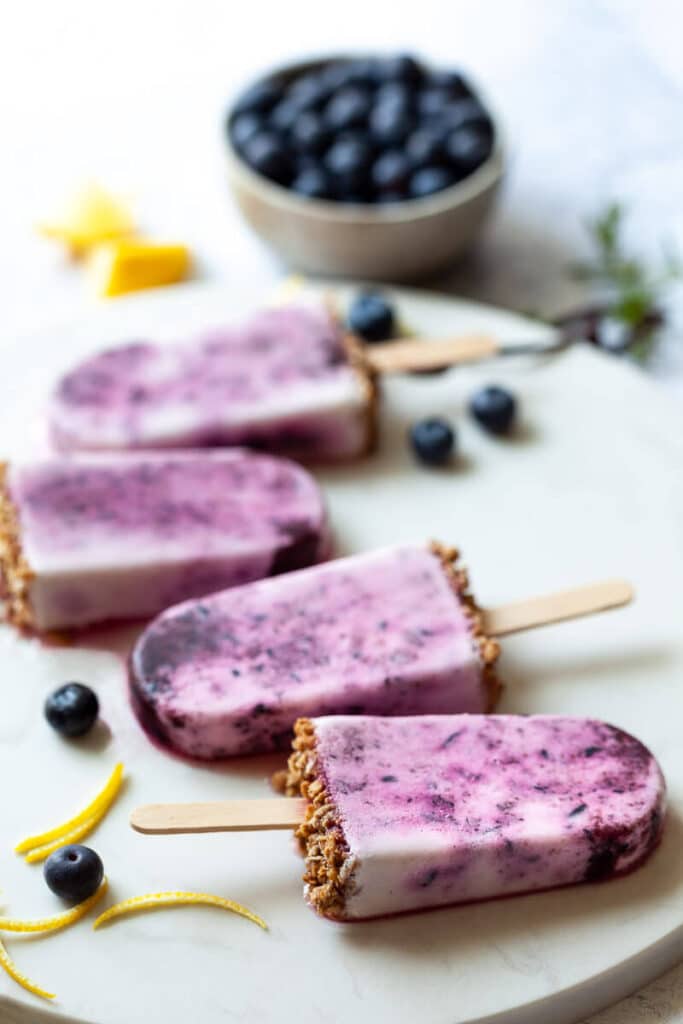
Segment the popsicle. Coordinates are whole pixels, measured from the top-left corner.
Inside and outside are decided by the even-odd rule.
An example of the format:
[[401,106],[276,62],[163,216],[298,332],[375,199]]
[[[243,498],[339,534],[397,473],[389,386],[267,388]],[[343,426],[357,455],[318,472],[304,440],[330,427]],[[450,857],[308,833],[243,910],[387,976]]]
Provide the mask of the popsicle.
[[544,600],[481,613],[468,589],[467,573],[458,564],[458,552],[438,544],[400,546],[342,559],[170,608],[149,625],[135,645],[129,662],[132,701],[144,726],[168,746],[195,758],[214,759],[287,747],[295,719],[330,714],[372,714],[397,715],[488,711],[493,706],[499,689],[494,667],[500,648],[493,635],[626,602],[632,594],[627,584],[620,583],[556,600]]
[[659,843],[665,816],[665,782],[656,760],[644,745],[626,732],[598,720],[557,716],[463,715],[399,717],[343,716],[298,720],[287,778],[287,793],[305,798],[187,805],[151,805],[134,811],[131,825],[139,831],[151,834],[295,827],[305,858],[304,891],[308,903],[320,914],[337,920],[350,921],[613,878],[639,867]]
[[308,460],[340,460],[358,457],[372,448],[375,438],[378,399],[377,372],[424,368],[492,353],[492,339],[471,337],[430,344],[410,341],[367,347],[348,333],[326,304],[309,302],[262,310],[241,327],[208,331],[180,345],[165,346],[142,340],[100,353],[82,363],[61,379],[52,397],[49,414],[51,439],[61,450],[77,450],[244,445]]
[[153,615],[175,602],[313,563],[329,555],[330,539],[324,503],[317,485],[302,467],[283,459],[235,449],[221,452],[110,454],[0,465],[0,580],[4,585],[6,615],[15,626],[41,631],[81,626],[100,621]]

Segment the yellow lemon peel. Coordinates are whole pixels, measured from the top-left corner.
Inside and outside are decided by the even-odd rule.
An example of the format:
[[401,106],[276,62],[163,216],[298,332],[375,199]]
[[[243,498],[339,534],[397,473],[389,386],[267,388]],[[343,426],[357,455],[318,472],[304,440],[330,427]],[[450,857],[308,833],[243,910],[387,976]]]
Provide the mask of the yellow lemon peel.
[[26,860],[31,863],[45,859],[57,848],[82,838],[94,829],[107,812],[118,794],[122,781],[124,769],[122,763],[117,763],[105,785],[89,804],[69,820],[42,833],[30,836],[21,841],[15,848],[16,853],[27,853]]
[[3,943],[0,940],[0,965],[12,979],[27,991],[37,996],[47,1000],[51,1000],[55,998],[55,994],[45,990],[32,981],[18,969],[16,965],[9,955]]
[[102,897],[107,889],[107,882],[105,878],[96,892],[90,897],[63,913],[47,918],[27,920],[5,917],[0,917],[0,931],[20,933],[48,933],[63,929],[75,923],[85,916],[88,912]]
[[171,891],[154,893],[133,897],[116,904],[97,917],[92,927],[96,929],[114,919],[139,911],[185,905],[204,905],[217,907],[237,914],[253,922],[263,929],[268,931],[268,925],[264,920],[242,905],[229,899],[205,893],[199,893],[180,891]]

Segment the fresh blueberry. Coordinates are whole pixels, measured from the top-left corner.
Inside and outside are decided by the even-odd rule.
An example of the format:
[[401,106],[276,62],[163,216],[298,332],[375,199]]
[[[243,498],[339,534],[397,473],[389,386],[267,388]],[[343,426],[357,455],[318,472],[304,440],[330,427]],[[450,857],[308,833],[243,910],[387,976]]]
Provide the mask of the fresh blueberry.
[[331,129],[336,132],[363,127],[366,123],[371,109],[371,94],[366,90],[358,86],[348,86],[335,94],[325,108],[325,116],[326,122]]
[[411,173],[411,164],[407,155],[402,150],[387,150],[375,160],[371,172],[373,184],[378,191],[386,190],[393,191],[404,191]]
[[387,58],[381,61],[378,68],[378,73],[382,80],[386,81],[397,80],[415,86],[422,80],[424,73],[422,66],[412,55],[404,54],[391,58]]
[[429,119],[437,117],[441,115],[452,105],[453,101],[452,97],[447,90],[430,86],[420,91],[417,100],[417,104],[420,115],[425,119]]
[[453,71],[444,71],[436,70],[429,73],[428,79],[430,85],[438,89],[444,90],[451,97],[457,99],[470,97],[472,94],[470,87],[464,78],[459,72]]
[[79,903],[93,895],[101,885],[104,874],[102,861],[97,853],[88,847],[81,845],[68,845],[57,850],[46,860],[44,867],[44,878],[51,891],[64,900],[73,903]]
[[402,102],[392,101],[393,102],[377,104],[373,107],[370,117],[370,129],[373,139],[381,146],[401,146],[415,127],[415,120],[412,111],[408,105]]
[[623,353],[632,345],[635,339],[633,326],[613,316],[604,315],[598,318],[596,322],[594,331],[595,343],[599,346],[612,353]]
[[240,149],[257,133],[263,128],[263,119],[258,115],[251,113],[245,113],[239,115],[232,120],[231,131],[232,139],[236,147]]
[[245,113],[267,114],[282,97],[282,86],[272,81],[262,81],[254,85],[239,97],[234,105],[233,110],[234,115]]
[[319,155],[329,144],[332,138],[331,133],[324,123],[321,116],[311,111],[305,111],[298,116],[292,127],[291,136],[293,142],[301,152]]
[[302,76],[294,81],[287,90],[287,98],[296,104],[299,110],[305,110],[320,109],[329,98],[332,91],[328,84],[320,73],[311,72]]
[[491,152],[491,142],[488,134],[479,130],[474,126],[467,125],[450,133],[445,142],[445,151],[447,156],[456,169],[465,174],[470,173],[486,161]]
[[423,198],[443,190],[455,183],[455,177],[451,171],[445,168],[436,166],[429,166],[415,172],[410,179],[409,188],[410,195],[414,198]]
[[356,297],[352,303],[348,313],[348,324],[351,331],[368,341],[375,342],[387,340],[393,336],[395,325],[395,314],[392,305],[380,294],[376,292],[363,292]]
[[322,199],[333,199],[333,191],[329,177],[321,167],[313,165],[301,169],[292,182],[291,188],[296,193],[307,198]]
[[342,85],[351,85],[369,88],[376,84],[378,75],[378,61],[369,58],[349,61],[342,65]]
[[371,148],[366,140],[361,136],[349,136],[341,136],[328,150],[325,155],[324,162],[326,168],[335,183],[340,199],[349,198],[349,194],[363,195],[368,188],[368,175],[372,154]]
[[96,694],[86,685],[76,682],[70,682],[56,689],[45,701],[44,712],[47,721],[57,732],[66,737],[73,738],[82,736],[92,728],[99,714],[99,703]]
[[390,106],[395,105],[406,107],[410,107],[413,102],[413,91],[405,83],[398,81],[390,81],[380,86],[375,93],[375,105],[382,106],[386,104]]
[[291,130],[301,111],[297,104],[293,101],[289,99],[284,99],[271,110],[269,118],[269,126],[280,132],[287,133]]
[[449,461],[455,448],[455,434],[453,428],[444,420],[436,417],[419,421],[411,427],[410,438],[412,447],[417,457],[426,464],[437,466],[443,465]]
[[478,100],[472,98],[451,102],[435,120],[444,130],[451,131],[465,126],[476,127],[483,132],[487,132],[492,135],[493,131],[491,119],[489,114]]
[[472,398],[470,404],[470,411],[474,418],[490,433],[501,435],[508,433],[511,428],[516,416],[516,402],[514,396],[503,388],[496,386],[488,386],[477,391]]
[[412,133],[408,138],[405,145],[405,151],[415,169],[426,166],[435,166],[443,162],[444,155],[442,138],[440,133],[428,128],[422,128]]
[[277,134],[265,131],[252,136],[244,147],[244,157],[253,169],[268,178],[280,184],[288,184],[292,176],[292,162],[289,152],[280,138]]

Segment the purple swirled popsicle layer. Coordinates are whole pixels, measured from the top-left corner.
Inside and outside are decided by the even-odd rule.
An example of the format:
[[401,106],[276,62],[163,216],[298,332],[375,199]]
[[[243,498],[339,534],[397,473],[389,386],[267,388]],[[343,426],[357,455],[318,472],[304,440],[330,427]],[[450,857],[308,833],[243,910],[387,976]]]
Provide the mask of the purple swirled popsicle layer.
[[329,460],[353,458],[368,450],[373,441],[375,406],[374,378],[363,362],[359,345],[346,337],[340,325],[322,303],[263,310],[242,326],[208,331],[182,344],[164,346],[145,340],[106,350],[82,363],[60,380],[50,403],[51,438],[60,450],[108,450],[140,448],[247,446],[304,459]]
[[162,614],[142,634],[131,655],[130,676],[133,703],[145,725],[170,747],[196,758],[212,759],[289,747],[293,723],[301,716],[341,713],[401,715],[422,713],[488,710],[497,691],[492,669],[499,647],[483,635],[476,606],[467,591],[467,575],[454,564],[458,553],[432,544],[399,547],[346,558],[181,605]]
[[278,458],[235,449],[222,452],[148,453],[86,456],[0,466],[0,571],[10,618],[17,626],[45,630],[81,626],[96,622],[153,615],[176,602],[314,563],[329,555],[330,542],[324,499],[312,478],[300,465]]
[[299,721],[289,764],[288,793],[309,797],[308,817],[297,832],[306,856],[305,893],[310,904],[323,915],[342,920],[354,920],[612,878],[638,867],[659,842],[665,811],[665,783],[658,764],[646,747],[632,736],[599,720],[554,716],[448,715],[404,718],[330,717]]

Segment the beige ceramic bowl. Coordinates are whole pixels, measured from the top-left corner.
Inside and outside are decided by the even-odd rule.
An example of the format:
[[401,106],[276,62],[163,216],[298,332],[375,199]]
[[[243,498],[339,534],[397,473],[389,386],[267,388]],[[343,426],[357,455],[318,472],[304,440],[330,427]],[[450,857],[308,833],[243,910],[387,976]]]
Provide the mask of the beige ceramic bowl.
[[[230,182],[239,208],[255,233],[292,268],[313,274],[393,281],[407,281],[430,275],[450,265],[475,238],[492,206],[502,180],[505,162],[499,122],[494,118],[494,148],[488,160],[464,180],[430,197],[382,206],[344,204],[301,197],[253,172],[227,139]],[[341,58],[292,64],[274,71],[272,75],[287,80]]]

